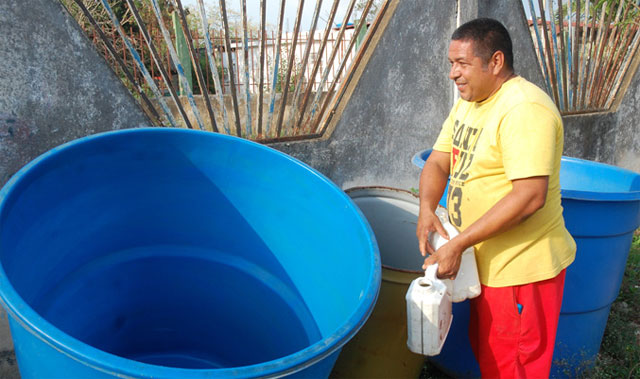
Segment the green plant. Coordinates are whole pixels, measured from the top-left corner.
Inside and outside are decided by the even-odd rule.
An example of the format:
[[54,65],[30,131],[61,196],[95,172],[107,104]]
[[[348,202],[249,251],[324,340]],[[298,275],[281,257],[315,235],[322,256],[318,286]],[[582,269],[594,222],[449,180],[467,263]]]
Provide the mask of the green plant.
[[640,378],[640,235],[636,231],[629,254],[619,296],[613,304],[606,327],[600,351],[596,364],[592,372],[586,373],[584,377],[595,378]]

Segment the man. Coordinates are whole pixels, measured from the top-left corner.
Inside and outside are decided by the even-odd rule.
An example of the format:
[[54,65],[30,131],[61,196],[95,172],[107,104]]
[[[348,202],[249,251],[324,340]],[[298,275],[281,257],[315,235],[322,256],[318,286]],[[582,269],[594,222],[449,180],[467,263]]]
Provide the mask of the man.
[[[542,90],[514,73],[511,39],[503,24],[491,19],[476,19],[461,26],[453,33],[448,55],[451,66],[449,76],[455,83],[461,98],[453,107],[425,164],[420,179],[420,209],[417,232],[422,255],[431,254],[425,261],[425,267],[438,262],[438,277],[454,279],[460,266],[461,252],[474,245],[483,294],[471,300],[470,341],[484,377],[516,377],[537,378],[549,376],[564,284],[565,269],[575,258],[576,244],[565,228],[560,201],[559,169],[563,145],[562,120],[553,102]],[[449,180],[447,209],[450,221],[461,233],[435,252],[427,240],[428,232],[436,232],[447,238],[447,234],[434,212]]]

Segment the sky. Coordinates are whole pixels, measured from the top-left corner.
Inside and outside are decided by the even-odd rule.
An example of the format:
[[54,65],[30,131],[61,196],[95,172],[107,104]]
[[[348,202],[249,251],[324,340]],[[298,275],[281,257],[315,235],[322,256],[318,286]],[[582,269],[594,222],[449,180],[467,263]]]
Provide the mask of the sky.
[[[283,31],[293,31],[295,24],[299,0],[286,0],[283,27]],[[266,0],[266,22],[271,25],[273,29],[277,29],[281,0]],[[305,0],[304,5],[301,24],[301,31],[310,30],[316,5],[316,0]],[[260,0],[246,0],[248,20],[258,26],[260,22]],[[331,8],[333,5],[333,0],[323,0],[317,28],[322,30],[326,25],[326,21],[329,17]],[[341,0],[333,24],[341,23],[348,8],[350,1],[346,0]],[[240,13],[241,0],[226,0],[227,9],[232,9]],[[197,0],[182,0],[183,6],[198,11],[199,8]],[[219,0],[204,0],[205,8],[212,6],[219,7]]]

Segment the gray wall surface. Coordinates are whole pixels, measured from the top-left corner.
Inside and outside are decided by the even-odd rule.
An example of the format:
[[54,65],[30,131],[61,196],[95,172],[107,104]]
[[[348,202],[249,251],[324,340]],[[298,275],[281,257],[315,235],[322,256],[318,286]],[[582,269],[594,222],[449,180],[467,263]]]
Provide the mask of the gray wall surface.
[[120,82],[101,56],[97,53],[74,19],[69,16],[58,0],[2,0],[0,4],[0,94],[0,185],[4,184],[12,174],[29,161],[50,148],[76,138],[103,131],[151,124],[128,91]]

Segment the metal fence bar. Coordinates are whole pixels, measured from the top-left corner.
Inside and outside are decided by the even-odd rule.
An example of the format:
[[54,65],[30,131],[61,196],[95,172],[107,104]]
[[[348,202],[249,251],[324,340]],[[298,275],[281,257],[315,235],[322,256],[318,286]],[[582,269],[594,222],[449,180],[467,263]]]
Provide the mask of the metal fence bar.
[[537,16],[535,12],[533,4],[533,0],[528,0],[529,5],[532,18],[532,23],[534,31],[536,38],[537,44],[541,65],[543,69],[546,83],[549,94],[553,91],[549,80],[549,75],[546,62],[545,64],[545,54],[543,45],[540,36],[539,28],[538,27]]
[[557,83],[557,87],[559,96],[559,102],[556,104],[561,111],[566,109],[564,105],[565,103],[564,98],[564,94],[562,84],[562,80],[563,74],[561,68],[560,58],[563,52],[559,49],[556,27],[555,22],[554,24],[555,17],[553,9],[553,2],[551,2],[551,6],[548,7],[551,24],[550,26],[552,38],[552,46],[555,65],[555,71]]
[[[619,34],[620,39],[617,39],[613,46],[618,46],[616,53],[611,62],[611,69],[604,80],[606,89],[602,92],[604,96],[600,100],[600,106],[605,107],[610,94],[615,86],[615,82],[614,82],[616,75],[620,72],[619,68],[621,67],[623,59],[625,58],[627,54],[625,54],[628,50],[631,44],[632,40],[631,36],[633,32],[633,24],[627,24],[626,26]],[[628,12],[631,8],[630,3],[627,3],[628,6],[625,11],[624,20],[628,16]],[[625,47],[620,48],[621,45]]]
[[264,80],[266,37],[267,39],[266,28],[266,0],[260,0],[260,11],[261,15],[260,28],[260,57],[259,80],[259,88],[258,111],[258,124],[257,128],[259,137],[262,136],[263,103],[264,99]]
[[244,68],[244,79],[246,102],[246,122],[245,129],[246,127],[247,139],[252,135],[251,101],[251,96],[249,74],[249,57],[248,34],[247,21],[246,0],[241,0],[242,25],[243,27],[243,46]]
[[174,0],[175,4],[177,7],[181,21],[182,30],[183,30],[191,58],[193,66],[195,66],[196,77],[200,88],[201,95],[203,98],[211,123],[213,131],[218,132],[218,129],[213,110],[210,101],[208,93],[207,83],[205,80],[201,70],[198,54],[194,48],[192,35],[189,29],[186,17],[181,0]]
[[[122,59],[118,56],[117,52],[102,30],[99,26],[96,21],[84,5],[81,0],[74,0],[90,23],[108,51],[114,58],[119,66],[122,70],[127,78],[136,89],[147,107],[151,119],[154,124],[161,125],[160,120],[160,116],[145,93],[142,87],[134,77]],[[140,60],[144,63],[144,57]]]
[[[588,23],[589,19],[590,0],[586,0],[585,5],[584,20],[583,24],[582,39],[581,43],[579,65],[578,70],[576,76],[582,79],[584,76],[587,52],[587,34],[590,28]],[[583,90],[583,86],[580,81],[577,85],[576,104],[574,109],[578,110],[582,108],[582,104],[581,99]]]
[[[367,24],[366,18],[373,2],[373,0],[368,0],[362,11],[360,19],[354,30],[353,35],[345,52],[341,63],[334,78],[335,78],[328,91],[328,94],[334,93],[333,92],[340,76],[347,63],[350,54],[357,41],[357,38],[363,26]],[[328,105],[332,100],[331,96],[327,96],[323,102],[319,116],[311,129],[312,133],[316,133],[320,122]]]
[[[308,103],[310,93],[315,85],[315,80],[318,69],[322,59],[321,60],[322,55],[326,50],[327,41],[331,31],[332,24],[337,12],[337,10],[340,0],[334,0],[334,1],[327,24],[321,45],[317,53],[317,59],[314,65],[311,75],[311,79],[307,87],[302,101],[302,105],[300,109],[300,115],[294,129],[294,134],[297,134],[305,115],[305,111]],[[316,90],[321,92],[321,87]]]
[[580,0],[576,0],[576,12],[574,32],[573,36],[572,45],[572,53],[571,86],[571,108],[574,109],[576,108],[578,94],[577,91],[577,83],[579,68],[579,41],[580,19],[581,5]]
[[[308,121],[311,125],[311,120],[313,120],[319,104],[320,100],[322,96],[322,89],[324,86],[333,67],[333,62],[339,50],[339,45],[344,35],[348,21],[354,8],[356,0],[351,0],[347,11],[344,17],[343,22],[339,31],[338,35],[336,39],[336,43],[333,48],[326,68],[321,79],[319,88],[313,101],[311,106],[311,110],[307,118]],[[330,94],[327,91],[327,98]],[[354,37],[355,40],[355,34]]]
[[586,48],[585,60],[586,64],[584,68],[584,71],[581,76],[582,80],[581,104],[581,109],[586,110],[587,108],[588,77],[590,72],[593,61],[591,58],[594,47],[598,29],[596,22],[597,10],[594,5],[590,16],[591,18],[590,27],[588,39],[587,43],[585,44]]
[[[293,123],[296,118],[298,110],[298,104],[300,99],[301,91],[305,76],[308,72],[306,69],[307,64],[314,42],[314,38],[321,7],[323,0],[316,0],[316,7],[312,19],[313,19],[310,31],[307,34],[307,42],[303,56],[300,77],[296,85],[291,106],[291,110],[286,125],[290,127],[291,131],[293,131]],[[306,82],[310,82],[308,78]]]
[[224,32],[224,37],[226,49],[228,60],[230,84],[231,90],[234,113],[235,117],[236,131],[238,137],[242,137],[242,132],[240,124],[240,121],[238,101],[236,93],[234,74],[233,66],[233,62],[231,50],[231,46],[229,34],[229,28],[225,0],[219,0],[223,22]]
[[622,80],[626,74],[630,65],[638,50],[640,43],[640,31],[636,25],[635,29],[635,33],[630,54],[627,54],[622,64],[622,69],[618,73],[614,81],[615,85],[607,102],[607,107],[610,107],[614,100],[619,90]]
[[284,15],[284,11],[286,0],[282,0],[280,9],[279,18],[278,30],[275,55],[271,89],[269,111],[267,119],[266,130],[266,134],[268,137],[274,111],[275,103],[276,92],[276,88],[279,71],[279,66],[281,46],[281,42],[283,25]]
[[[205,127],[194,99],[191,87],[185,75],[183,67],[173,46],[173,43],[168,31],[165,26],[157,0],[151,0],[152,8],[156,16],[161,31],[166,44],[182,85],[192,109],[192,111],[200,129],[205,131]],[[132,0],[127,0],[127,1],[132,3]]]
[[[140,16],[138,11],[132,1],[128,0],[126,1],[137,23],[149,48],[152,58],[159,70],[162,78],[163,79],[178,110],[188,128],[192,128],[185,111],[174,89],[171,85],[171,81],[170,77],[165,70],[162,64],[162,58],[156,49],[153,39],[148,32],[142,19]],[[161,101],[162,97],[157,100]],[[175,126],[177,125],[173,124],[171,125]]]
[[608,85],[607,79],[609,79],[611,75],[610,73],[613,69],[613,63],[621,49],[619,47],[622,30],[618,29],[622,19],[628,15],[628,11],[631,7],[627,7],[623,16],[622,13],[622,9],[625,3],[625,0],[621,0],[619,4],[616,16],[613,25],[613,31],[612,31],[608,42],[606,58],[606,63],[603,64],[603,74],[600,76],[598,86],[598,93],[595,100],[597,108],[598,107],[602,106],[603,98],[606,98],[606,93]]
[[227,134],[231,134],[229,127],[228,118],[224,101],[224,95],[221,86],[217,68],[215,65],[215,59],[214,50],[211,42],[211,38],[209,32],[209,27],[204,6],[203,0],[198,0],[199,9],[204,32],[205,46],[208,58],[207,60],[213,77],[215,91],[217,96],[218,103],[223,117],[223,126]]
[[126,36],[123,29],[113,11],[107,1],[108,0],[101,0],[102,3],[119,35],[143,73],[144,76],[147,83],[156,96],[171,125],[176,127],[176,122],[170,110],[164,101],[155,83],[149,74],[140,58],[140,57]]
[[603,42],[605,38],[605,36],[608,32],[609,18],[606,13],[607,4],[605,1],[602,6],[600,25],[598,29],[598,33],[595,52],[596,53],[593,68],[589,76],[588,87],[589,88],[588,95],[588,107],[593,108],[592,100],[594,96],[594,91],[595,83],[597,79],[597,75],[599,72],[599,67],[600,59],[602,55],[602,50],[604,46]]
[[[568,109],[568,94],[567,79],[568,75],[567,66],[567,46],[565,42],[564,29],[564,24],[563,9],[562,0],[559,0],[558,3],[559,36],[558,41],[558,48],[560,55],[560,61],[562,69],[562,76],[563,100],[563,106],[565,110]],[[571,0],[569,0],[570,4]]]
[[293,37],[291,50],[289,54],[289,58],[288,65],[282,89],[282,96],[281,105],[276,125],[277,125],[276,134],[279,138],[281,136],[283,117],[286,106],[289,89],[289,83],[291,78],[291,74],[295,61],[295,54],[298,38],[304,5],[304,0],[299,0],[298,6],[298,10],[296,18]]
[[545,50],[546,52],[545,57],[547,58],[549,70],[549,79],[551,83],[552,93],[556,104],[560,104],[557,88],[557,84],[555,81],[555,77],[556,77],[552,60],[552,56],[551,52],[552,50],[547,29],[547,25],[545,12],[545,8],[542,0],[538,0],[539,7],[541,14],[543,34],[545,43]]

